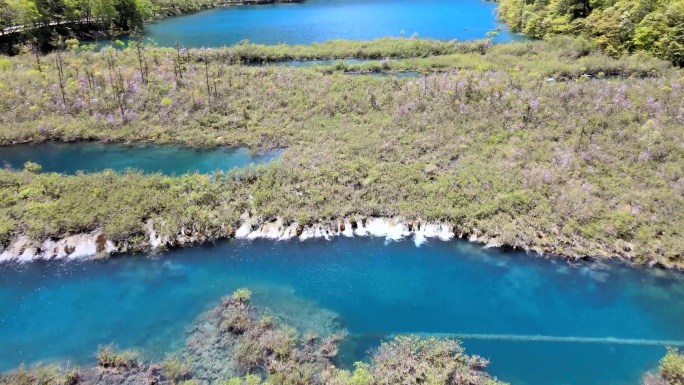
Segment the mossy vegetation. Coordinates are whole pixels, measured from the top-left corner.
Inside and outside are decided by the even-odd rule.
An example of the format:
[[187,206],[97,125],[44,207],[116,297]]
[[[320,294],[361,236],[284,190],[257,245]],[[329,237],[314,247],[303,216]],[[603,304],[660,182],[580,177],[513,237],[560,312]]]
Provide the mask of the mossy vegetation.
[[659,371],[662,378],[666,380],[669,385],[680,385],[684,384],[684,355],[677,349],[668,348],[667,353],[660,362],[660,366]]
[[488,361],[477,356],[467,356],[458,341],[446,339],[429,338],[425,339],[413,336],[398,336],[394,340],[382,343],[380,347],[374,352],[370,363],[357,362],[353,371],[339,370],[334,369],[326,373],[325,383],[332,385],[372,385],[419,384],[460,384],[493,385],[501,383],[484,374],[481,370],[488,365]]
[[77,369],[65,370],[55,366],[41,366],[28,370],[22,366],[15,370],[4,374],[0,374],[0,385],[74,385],[78,384],[79,378],[79,373]]
[[185,383],[188,379],[192,370],[192,362],[188,359],[182,358],[175,354],[171,354],[163,362],[163,367],[165,371],[166,377],[174,384],[178,384]]
[[138,353],[128,350],[118,352],[114,345],[110,345],[99,346],[96,356],[97,362],[99,366],[105,369],[109,369],[126,370],[131,368],[137,364]]
[[668,347],[666,355],[660,360],[660,364],[657,371],[646,373],[642,378],[642,385],[680,385],[684,384],[684,354],[677,349]]

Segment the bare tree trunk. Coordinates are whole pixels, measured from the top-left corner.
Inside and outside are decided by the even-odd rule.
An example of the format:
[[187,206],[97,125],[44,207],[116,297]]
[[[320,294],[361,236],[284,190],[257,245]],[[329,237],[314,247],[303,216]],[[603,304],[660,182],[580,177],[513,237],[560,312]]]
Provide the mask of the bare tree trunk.
[[36,60],[38,72],[42,73],[42,68],[40,60],[40,50],[37,42],[33,40],[30,44],[30,48]]
[[58,47],[58,49],[56,52],[56,64],[58,72],[59,84],[62,98],[63,104],[66,107],[67,106],[65,94],[64,79],[63,64],[61,56],[61,54]]
[[210,84],[209,80],[208,63],[208,57],[205,52],[204,58],[205,72],[205,76],[207,91],[209,102],[211,102],[212,98]]

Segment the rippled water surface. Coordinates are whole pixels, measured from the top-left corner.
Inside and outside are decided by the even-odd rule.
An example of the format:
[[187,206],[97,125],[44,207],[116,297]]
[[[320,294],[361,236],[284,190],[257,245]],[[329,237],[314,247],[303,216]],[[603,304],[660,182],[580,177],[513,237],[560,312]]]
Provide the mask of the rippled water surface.
[[133,168],[151,173],[160,172],[169,175],[198,171],[202,173],[210,173],[217,170],[227,170],[234,167],[242,167],[252,163],[267,162],[281,155],[282,151],[272,151],[258,156],[243,148],[220,148],[199,150],[170,145],[126,145],[95,143],[43,143],[0,147],[0,166],[21,169],[26,161],[30,161],[40,164],[43,172],[55,172],[74,175],[77,171],[96,172],[111,169],[118,171]]
[[[355,39],[366,40],[387,36],[400,36],[401,32],[408,37],[415,33],[424,38],[470,40],[486,38],[486,32],[505,26],[497,21],[495,14],[496,3],[488,1],[461,0],[309,0],[303,3],[235,6],[209,10],[193,14],[164,19],[147,25],[146,35],[162,46],[175,46],[176,42],[191,47],[214,47],[234,44],[246,39],[252,42],[266,44],[286,43],[291,44],[306,44],[333,39]],[[523,38],[507,31],[502,31],[496,41],[505,42]]]
[[[151,259],[141,255],[96,262],[55,262],[0,266],[0,370],[40,360],[67,359],[89,364],[98,344],[114,342],[123,348],[138,347],[158,356],[181,345],[184,331],[199,313],[214,306],[219,298],[244,285],[254,291],[256,302],[285,309],[311,323],[316,321],[316,307],[337,313],[340,323],[351,332],[349,341],[343,346],[341,359],[345,365],[361,358],[383,338],[395,333],[460,333],[496,335],[528,335],[659,340],[684,340],[684,282],[679,275],[609,264],[602,268],[585,265],[573,267],[558,259],[547,260],[518,253],[504,253],[461,241],[447,242],[432,241],[417,249],[411,241],[388,243],[378,238],[347,238],[328,241],[249,242],[229,241],[210,246],[178,250]],[[492,359],[491,373],[515,384],[574,384],[578,385],[636,384],[642,372],[654,368],[666,349],[660,346],[568,342],[547,342],[465,339],[467,351]]]

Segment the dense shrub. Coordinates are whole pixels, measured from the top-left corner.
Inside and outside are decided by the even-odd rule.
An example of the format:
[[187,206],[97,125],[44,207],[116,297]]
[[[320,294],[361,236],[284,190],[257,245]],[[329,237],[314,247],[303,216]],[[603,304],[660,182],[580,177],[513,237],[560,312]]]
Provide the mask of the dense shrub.
[[381,345],[374,353],[369,364],[357,363],[353,372],[334,369],[326,373],[326,383],[330,385],[388,385],[403,384],[407,385],[428,384],[461,385],[494,385],[500,383],[486,374],[483,370],[489,362],[477,356],[468,357],[458,341],[446,339],[428,338],[424,339],[414,336],[399,336],[394,339]]
[[[244,302],[243,288],[222,301],[222,305],[211,312],[210,320],[224,331],[222,339],[226,346],[235,346],[233,357],[242,376],[217,381],[222,385],[286,385],[309,384],[344,385],[373,385],[418,384],[455,385],[502,384],[482,371],[488,362],[476,356],[467,356],[458,341],[433,338],[421,338],[414,336],[400,336],[382,344],[374,353],[369,364],[357,363],[353,372],[337,369],[332,364],[332,360],[337,354],[337,345],[344,335],[339,333],[320,338],[314,335],[309,335],[302,339],[292,327],[276,323],[271,317],[260,318],[255,307]],[[239,333],[224,327],[227,320],[235,318],[245,319],[243,330]]]
[[668,348],[667,353],[660,362],[660,375],[666,380],[669,385],[680,385],[684,384],[684,354],[680,353],[677,349]]
[[[208,239],[231,235],[245,211],[265,221],[279,216],[303,225],[348,216],[399,216],[409,219],[449,221],[461,234],[475,233],[494,243],[570,256],[619,256],[671,264],[680,263],[684,249],[682,199],[684,150],[680,142],[684,125],[682,72],[655,61],[612,59],[595,53],[581,42],[567,43],[552,41],[494,47],[476,60],[487,60],[488,67],[464,69],[457,63],[442,72],[411,80],[321,73],[320,69],[245,67],[216,59],[234,49],[180,52],[146,47],[138,61],[137,50],[61,53],[42,58],[40,73],[33,56],[12,57],[9,71],[0,73],[0,143],[89,140],[170,143],[199,147],[246,145],[254,149],[286,147],[282,161],[213,175],[166,176],[108,172],[73,176],[0,171],[0,241],[26,234],[38,241],[103,228],[108,239],[144,242],[146,221],[152,220],[158,233],[172,238],[187,230]],[[594,72],[612,68],[631,77],[579,76],[589,69],[575,66],[582,58],[598,59]],[[54,67],[55,59],[63,62],[62,76]],[[550,81],[549,75],[564,77],[569,81]],[[471,52],[453,56],[470,61]]]
[[128,351],[116,352],[114,345],[105,345],[99,347],[96,356],[98,366],[105,369],[125,370],[130,369],[138,364],[137,358],[138,356],[136,352],[132,351]]
[[173,354],[170,355],[164,360],[163,365],[165,375],[173,384],[184,383],[187,381],[190,374],[192,370],[192,364],[190,360],[179,357],[178,355]]

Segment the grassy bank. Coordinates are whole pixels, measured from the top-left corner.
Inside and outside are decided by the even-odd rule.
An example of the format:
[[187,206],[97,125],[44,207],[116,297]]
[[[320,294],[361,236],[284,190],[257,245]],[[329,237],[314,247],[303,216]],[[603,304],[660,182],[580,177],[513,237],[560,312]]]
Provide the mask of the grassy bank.
[[611,59],[600,53],[572,53],[565,50],[549,47],[547,45],[560,43],[568,39],[558,39],[554,42],[512,46],[506,45],[497,45],[485,50],[485,54],[478,52],[452,54],[439,56],[421,57],[394,60],[388,59],[363,63],[349,63],[341,60],[333,65],[316,67],[318,71],[325,73],[341,72],[360,73],[395,72],[417,71],[423,74],[443,73],[455,70],[499,71],[523,72],[527,75],[533,75],[556,80],[576,80],[583,76],[604,78],[619,77],[646,77],[663,76],[675,72],[668,63],[645,55],[627,55],[617,59]]
[[[111,239],[140,239],[146,221],[151,217],[161,233],[175,234],[185,227],[213,236],[225,236],[226,225],[236,226],[245,210],[267,221],[278,216],[304,224],[354,215],[436,220],[479,232],[501,244],[569,256],[618,256],[673,265],[682,265],[684,217],[684,146],[683,73],[657,60],[613,59],[594,51],[582,54],[582,43],[560,44],[537,42],[495,46],[478,55],[493,66],[457,70],[458,64],[473,59],[472,53],[455,54],[450,71],[413,80],[322,73],[317,69],[243,67],[222,59],[245,47],[184,52],[155,48],[94,52],[64,52],[39,58],[23,56],[6,59],[0,73],[0,142],[5,144],[51,140],[73,141],[84,140],[177,143],[198,147],[245,145],[255,148],[287,147],[282,161],[228,175],[167,177],[152,175],[106,173],[70,176],[0,171],[1,231],[5,243],[23,233],[39,241],[102,227]],[[588,80],[584,76],[565,82],[547,82],[546,77],[566,67],[579,74],[575,61],[589,56],[598,63],[595,72],[618,67],[633,77]],[[508,54],[529,58],[506,67]]]

